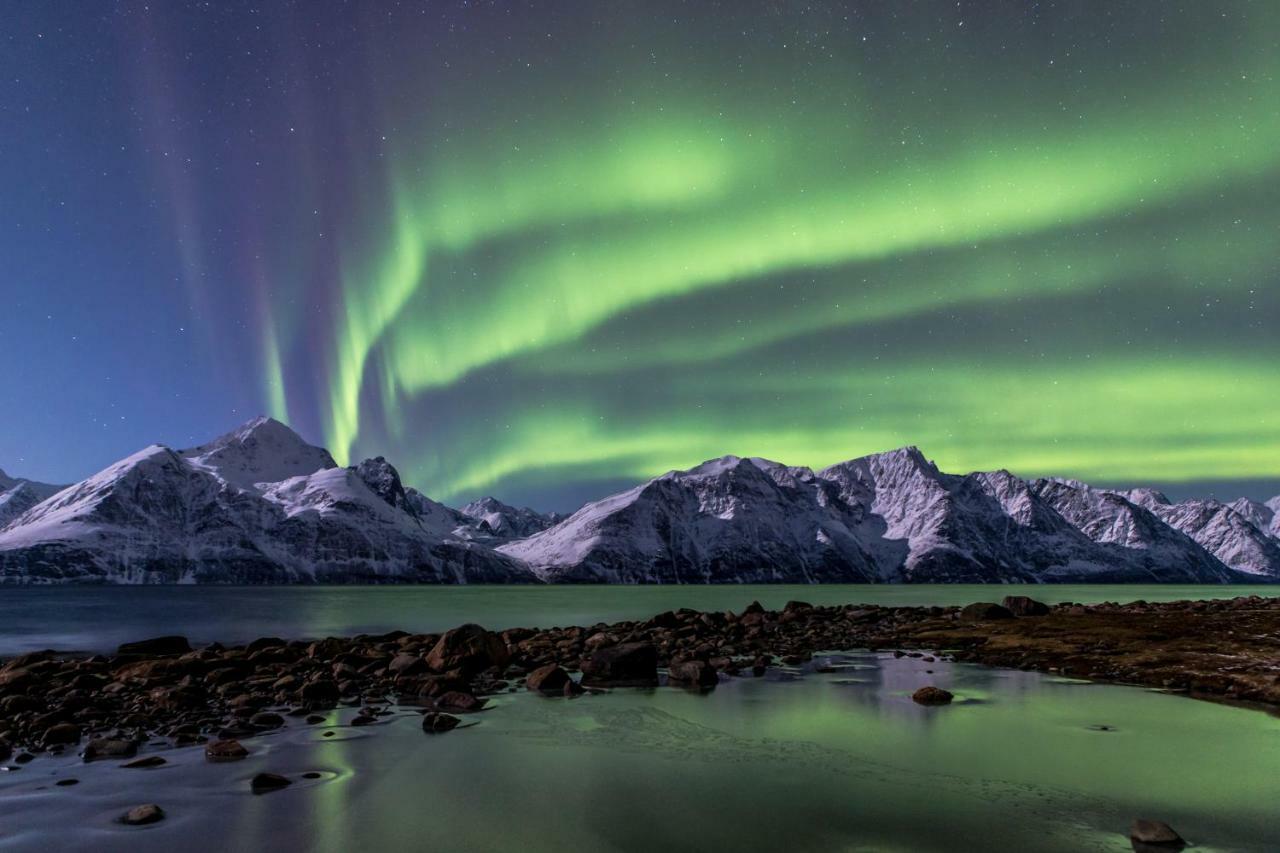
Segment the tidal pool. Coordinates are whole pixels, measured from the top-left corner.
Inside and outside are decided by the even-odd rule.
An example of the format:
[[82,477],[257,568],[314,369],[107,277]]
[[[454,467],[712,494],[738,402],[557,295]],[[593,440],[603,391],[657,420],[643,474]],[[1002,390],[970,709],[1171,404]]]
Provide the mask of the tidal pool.
[[[0,850],[150,850],[481,851],[1128,851],[1127,827],[1136,816],[1165,820],[1201,851],[1280,850],[1280,719],[1260,711],[1218,705],[1136,688],[1097,685],[1036,674],[869,653],[833,653],[800,670],[771,670],[767,678],[727,678],[709,694],[674,689],[622,690],[564,701],[517,692],[499,696],[466,727],[438,737],[423,734],[416,709],[404,708],[378,725],[356,728],[341,725],[354,711],[334,712],[331,726],[305,726],[297,717],[282,731],[245,741],[253,754],[239,763],[209,764],[198,749],[161,751],[170,763],[152,770],[126,770],[109,761],[85,765],[72,755],[37,759],[19,770],[0,773]],[[132,828],[114,822],[131,805],[161,804],[168,818],[152,826]],[[951,706],[926,709],[911,702],[910,693],[926,683],[956,692]],[[249,791],[249,779],[263,770],[292,778],[290,788],[257,796]],[[54,785],[66,777],[80,780],[73,788]]]

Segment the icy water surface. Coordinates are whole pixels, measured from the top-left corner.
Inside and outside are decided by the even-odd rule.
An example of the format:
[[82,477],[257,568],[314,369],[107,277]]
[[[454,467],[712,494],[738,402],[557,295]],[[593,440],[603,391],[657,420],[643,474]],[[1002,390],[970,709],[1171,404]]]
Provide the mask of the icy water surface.
[[391,631],[437,632],[471,621],[492,629],[578,625],[646,618],[663,611],[684,607],[706,610],[741,609],[754,599],[774,610],[792,598],[819,604],[876,603],[890,605],[945,605],[998,600],[1006,594],[1028,594],[1048,602],[1154,601],[1280,594],[1278,586],[1069,585],[1037,586],[960,585],[725,585],[721,586],[239,587],[71,587],[37,588],[0,587],[0,657],[45,648],[73,651],[112,651],[120,643],[157,635],[182,634],[196,643],[243,643],[265,635],[296,639]]
[[[306,726],[295,719],[282,731],[247,741],[252,757],[232,764],[207,764],[198,749],[167,751],[168,765],[154,770],[124,770],[107,761],[85,766],[72,756],[37,760],[16,772],[0,772],[0,850],[118,850],[513,851],[1119,851],[1131,849],[1124,833],[1134,817],[1165,819],[1202,851],[1280,851],[1280,718],[1134,688],[1093,685],[1031,674],[864,653],[820,656],[835,672],[775,672],[765,679],[727,679],[707,695],[675,689],[625,690],[568,701],[515,693],[500,697],[468,727],[442,736],[424,736],[412,708],[372,727]],[[112,821],[127,808],[147,801],[161,804],[169,818],[151,827],[128,828]],[[929,682],[957,692],[953,706],[927,709],[911,703],[909,693]],[[249,778],[264,770],[292,777],[292,787],[260,796],[249,792]],[[55,787],[65,777],[81,780],[75,787]]]

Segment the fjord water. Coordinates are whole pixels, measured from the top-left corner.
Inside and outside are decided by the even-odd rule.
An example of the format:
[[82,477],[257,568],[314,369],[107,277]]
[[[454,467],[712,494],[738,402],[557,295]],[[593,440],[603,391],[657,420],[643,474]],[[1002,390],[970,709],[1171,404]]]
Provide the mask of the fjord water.
[[[424,735],[411,708],[370,727],[343,727],[350,709],[331,716],[330,725],[306,726],[293,719],[285,730],[246,741],[253,754],[241,763],[208,764],[198,748],[166,751],[169,764],[152,770],[120,770],[113,761],[83,765],[73,756],[37,759],[19,771],[0,774],[0,850],[238,850],[661,851],[759,850],[836,851],[1128,851],[1127,827],[1135,816],[1166,820],[1203,851],[1280,850],[1275,804],[1280,795],[1280,720],[1264,713],[1124,687],[1094,685],[1039,675],[868,653],[819,655],[834,671],[778,671],[763,679],[727,679],[706,695],[677,689],[623,690],[566,701],[519,692],[501,696],[466,727],[442,736]],[[134,804],[161,804],[168,818],[150,827],[126,828],[113,819]],[[909,693],[926,682],[944,686],[958,694],[950,707],[926,708],[912,704]],[[248,780],[263,771],[288,775],[295,783],[285,790],[254,796]],[[74,788],[53,785],[65,777],[81,780]]]
[[268,587],[178,586],[106,586],[0,587],[0,658],[38,649],[109,652],[122,642],[177,633],[196,643],[244,643],[263,636],[304,639],[391,631],[438,632],[471,621],[493,630],[515,627],[553,627],[646,618],[662,611],[686,607],[702,610],[740,610],[754,599],[773,610],[792,599],[819,605],[870,603],[889,605],[961,605],[977,601],[998,601],[1006,594],[1028,594],[1046,602],[1161,601],[1280,594],[1280,586],[1154,585],[706,585],[596,586],[290,586]]

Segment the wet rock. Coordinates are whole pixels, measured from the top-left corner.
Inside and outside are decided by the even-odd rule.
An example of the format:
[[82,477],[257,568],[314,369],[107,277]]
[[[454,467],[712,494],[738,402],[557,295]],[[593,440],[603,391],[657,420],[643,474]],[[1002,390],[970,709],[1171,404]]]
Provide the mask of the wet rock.
[[70,787],[79,784],[79,780],[75,778],[69,778],[65,779],[61,779],[54,783],[57,787]]
[[88,742],[83,754],[83,758],[85,762],[108,758],[127,758],[136,755],[138,746],[135,741],[118,738],[95,738]]
[[445,733],[457,727],[461,722],[459,718],[445,713],[429,712],[423,715],[422,727],[424,732],[431,734]]
[[34,760],[35,756],[28,752],[21,752],[13,758],[14,763],[20,765],[24,765]]
[[1129,835],[1134,849],[1139,851],[1151,849],[1164,850],[1182,850],[1186,845],[1185,840],[1167,824],[1160,821],[1145,819],[1137,819],[1132,822]]
[[962,621],[983,621],[1009,619],[1014,618],[1014,614],[1000,605],[990,602],[976,602],[961,609],[959,616]]
[[42,742],[45,747],[76,744],[81,740],[81,727],[71,723],[60,723],[47,728],[42,738]]
[[282,727],[285,723],[284,719],[281,715],[271,712],[259,712],[250,718],[249,723],[256,728],[263,729],[273,729]]
[[567,671],[556,664],[548,664],[531,671],[526,678],[526,688],[530,691],[538,692],[548,695],[563,695],[566,685],[573,682]]
[[1051,607],[1027,596],[1018,596],[1006,596],[1002,602],[1002,606],[1018,617],[1040,616],[1047,615],[1051,612]]
[[2,738],[0,738],[0,761],[8,760],[13,752],[12,746],[9,741]]
[[327,718],[322,715],[313,714],[306,717],[305,723],[312,725],[320,724],[325,722]]
[[719,680],[716,669],[707,662],[700,660],[693,660],[671,665],[668,670],[668,680],[672,685],[694,687],[704,689],[716,687]]
[[439,673],[458,671],[465,677],[472,676],[492,667],[501,669],[507,665],[510,656],[505,645],[498,636],[475,624],[467,624],[448,631],[442,635],[425,659],[430,669]]
[[409,676],[425,673],[431,669],[424,660],[417,654],[402,653],[395,656],[387,667],[388,671],[396,675]]
[[205,752],[206,758],[211,761],[229,761],[242,759],[248,756],[249,752],[237,739],[224,739],[211,742],[205,746]]
[[164,819],[165,813],[157,804],[145,804],[133,808],[120,817],[120,822],[129,825],[144,825],[154,823]]
[[658,682],[657,669],[657,651],[651,643],[633,642],[600,648],[582,663],[583,685],[605,687],[656,686]]
[[127,769],[136,769],[151,768],[165,765],[167,763],[166,759],[160,756],[148,756],[122,764],[121,767]]
[[913,701],[920,705],[931,706],[938,706],[950,704],[953,700],[954,696],[950,691],[933,686],[925,686],[914,692],[912,696]]
[[260,794],[282,789],[292,784],[291,780],[278,774],[264,772],[256,774],[251,781],[251,790],[256,794]]
[[475,696],[471,693],[460,691],[450,691],[435,698],[436,706],[444,710],[467,713],[481,710],[486,705],[486,700]]
[[328,679],[319,679],[303,684],[299,694],[304,701],[322,703],[332,703],[337,702],[341,694],[340,688],[336,682]]
[[180,636],[165,636],[134,642],[121,644],[116,651],[119,656],[148,656],[181,655],[192,651],[187,638]]

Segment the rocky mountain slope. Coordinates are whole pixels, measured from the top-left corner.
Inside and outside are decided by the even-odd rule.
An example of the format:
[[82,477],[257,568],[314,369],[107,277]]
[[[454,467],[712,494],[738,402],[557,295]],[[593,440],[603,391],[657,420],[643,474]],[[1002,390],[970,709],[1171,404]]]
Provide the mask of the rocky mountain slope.
[[600,582],[623,583],[830,582],[1158,582],[1209,583],[1280,581],[1280,497],[1269,502],[1171,501],[1155,490],[1109,491],[1067,479],[1024,480],[1005,471],[945,474],[912,447],[861,457],[818,471],[757,458],[721,457],[685,471],[674,471],[586,506],[567,518],[514,507],[488,497],[454,510],[403,484],[397,470],[380,456],[346,468],[275,420],[259,418],[198,448],[180,450],[151,446],[64,490],[0,475],[0,583]]
[[0,528],[39,503],[62,490],[65,486],[55,485],[11,477],[0,468]]

